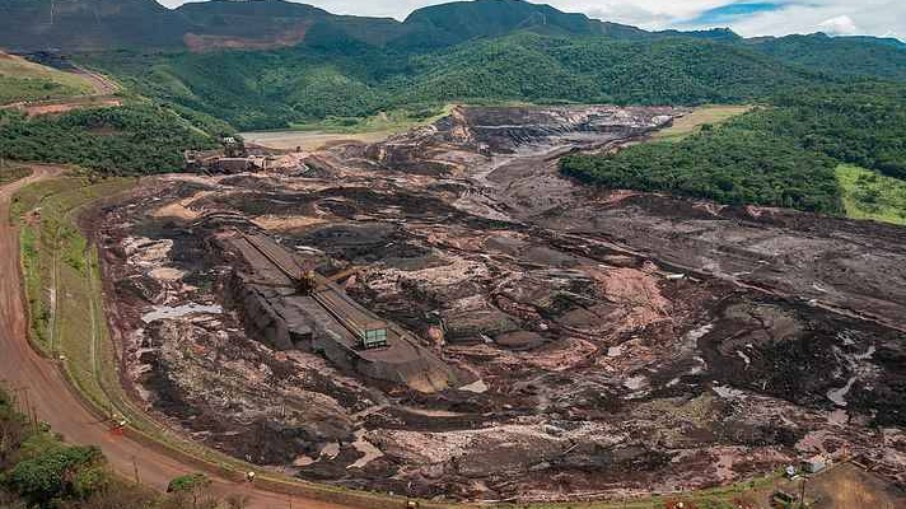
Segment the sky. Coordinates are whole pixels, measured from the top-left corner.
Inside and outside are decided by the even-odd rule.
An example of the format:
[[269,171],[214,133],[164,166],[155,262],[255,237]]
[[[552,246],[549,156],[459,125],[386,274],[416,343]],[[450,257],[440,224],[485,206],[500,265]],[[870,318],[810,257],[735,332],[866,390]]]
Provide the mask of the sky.
[[[729,27],[743,36],[782,35],[793,33],[812,33],[820,31],[833,35],[868,35],[906,39],[906,0],[532,0],[536,3],[546,3],[566,12],[582,12],[593,18],[634,25],[649,30],[673,28],[685,30],[716,27]],[[333,13],[391,17],[403,20],[412,10],[429,5],[443,3],[449,0],[293,0],[323,8]],[[174,7],[191,0],[157,0],[168,7]]]

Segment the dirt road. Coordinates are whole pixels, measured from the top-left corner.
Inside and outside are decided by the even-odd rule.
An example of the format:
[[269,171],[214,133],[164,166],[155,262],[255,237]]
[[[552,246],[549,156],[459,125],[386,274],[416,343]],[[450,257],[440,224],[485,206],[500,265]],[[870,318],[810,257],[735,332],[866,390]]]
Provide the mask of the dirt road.
[[92,95],[101,96],[112,95],[120,90],[119,85],[105,76],[101,74],[77,66],[72,73],[84,77],[94,88],[96,92]]
[[86,107],[110,107],[123,105],[123,100],[112,95],[120,90],[120,86],[115,82],[100,74],[80,67],[75,67],[70,73],[81,77],[93,87],[93,93],[61,99],[38,101],[21,101],[0,106],[0,109],[21,110],[31,117],[48,114],[64,113],[76,109]]
[[[16,191],[28,184],[60,174],[61,168],[36,167],[32,176],[0,188],[0,376],[11,390],[17,391],[21,400],[27,400],[41,420],[46,421],[69,442],[79,444],[91,444],[100,446],[114,470],[125,477],[132,478],[137,470],[142,483],[161,490],[165,489],[171,478],[197,470],[157,451],[126,437],[112,435],[105,423],[100,422],[81,405],[55,364],[37,354],[29,345],[26,335],[27,328],[20,281],[18,241],[17,231],[8,221],[11,198]],[[301,507],[312,509],[343,509],[345,506],[297,498],[290,501],[290,497],[261,490],[212,476],[214,492],[219,495],[244,494],[249,497],[249,509]]]

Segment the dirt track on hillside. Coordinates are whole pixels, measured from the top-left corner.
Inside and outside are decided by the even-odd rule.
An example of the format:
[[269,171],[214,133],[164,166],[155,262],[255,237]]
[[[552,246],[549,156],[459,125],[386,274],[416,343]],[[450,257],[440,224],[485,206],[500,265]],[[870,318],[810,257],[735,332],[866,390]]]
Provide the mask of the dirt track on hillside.
[[98,73],[77,66],[71,74],[80,76],[93,87],[94,91],[89,94],[61,99],[34,101],[21,101],[0,106],[0,109],[22,110],[29,117],[51,114],[58,114],[85,107],[112,107],[121,106],[123,101],[113,95],[121,89],[117,83]]
[[[10,203],[14,193],[26,185],[58,175],[62,172],[61,168],[39,166],[32,176],[0,188],[0,292],[0,377],[6,384],[8,389],[17,393],[22,401],[27,400],[39,419],[46,421],[69,442],[79,444],[91,444],[99,446],[116,472],[130,479],[134,477],[136,468],[142,483],[163,491],[172,477],[192,472],[196,469],[131,439],[111,434],[107,424],[96,419],[93,414],[83,407],[54,363],[42,357],[31,348],[27,340],[27,322],[22,297],[20,278],[17,230],[8,221]],[[283,508],[293,506],[314,509],[341,509],[345,506],[298,498],[290,502],[290,497],[256,489],[213,476],[213,493],[224,496],[231,494],[243,494],[249,497],[249,508]]]

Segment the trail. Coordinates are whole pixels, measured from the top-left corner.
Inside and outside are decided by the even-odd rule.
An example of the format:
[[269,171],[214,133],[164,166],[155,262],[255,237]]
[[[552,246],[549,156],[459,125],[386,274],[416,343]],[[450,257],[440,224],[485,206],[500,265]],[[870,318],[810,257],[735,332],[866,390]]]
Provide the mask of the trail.
[[[27,339],[27,327],[20,276],[18,231],[10,224],[9,213],[12,196],[26,185],[60,175],[64,170],[58,167],[36,166],[31,176],[0,188],[0,376],[11,390],[19,392],[29,403],[38,418],[47,422],[70,443],[100,446],[113,470],[128,479],[134,478],[137,469],[141,483],[163,491],[173,477],[197,471],[198,469],[132,439],[111,434],[107,424],[99,421],[78,399],[53,361],[43,358],[32,349]],[[209,473],[213,482],[212,492],[220,496],[236,494],[249,496],[249,509],[281,509],[290,507],[312,509],[349,509],[345,506],[297,497],[292,498],[253,487],[245,483],[237,483]]]
[[113,95],[120,90],[120,85],[99,73],[74,65],[74,70],[64,71],[81,77],[93,87],[93,93],[66,98],[41,101],[21,101],[0,106],[0,109],[14,109],[23,111],[30,117],[46,114],[67,112],[81,107],[90,106],[100,107],[107,106],[122,106],[122,100]]

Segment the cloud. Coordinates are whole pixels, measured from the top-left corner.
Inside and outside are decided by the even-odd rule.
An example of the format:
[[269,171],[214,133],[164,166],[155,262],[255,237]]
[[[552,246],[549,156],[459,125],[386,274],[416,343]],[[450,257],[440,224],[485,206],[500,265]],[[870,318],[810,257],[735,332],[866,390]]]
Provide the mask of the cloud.
[[706,10],[693,19],[682,23],[684,24],[697,25],[705,25],[728,24],[739,19],[751,16],[760,13],[780,10],[785,7],[785,3],[763,2],[744,2],[740,3],[733,3]]
[[[860,34],[882,36],[906,33],[906,1],[899,0],[624,0],[529,0],[538,3],[547,3],[566,12],[582,12],[594,18],[633,25],[652,30],[675,28],[684,29],[721,27],[728,26],[744,36],[779,35],[823,31],[836,35],[849,35]],[[403,20],[414,9],[449,1],[442,0],[292,0],[317,6],[338,14],[392,17]],[[175,7],[189,0],[157,0],[168,7]]]
[[859,34],[881,36],[906,33],[906,3],[899,0],[862,0],[855,2],[848,0],[823,0],[818,2],[790,4],[780,11],[762,13],[738,20],[730,25],[744,36],[773,35],[784,35],[792,33],[813,33],[819,31],[829,32],[833,35],[854,35]]
[[852,35],[858,33],[858,28],[853,20],[848,15],[841,15],[826,20],[819,24],[822,31],[831,35]]

